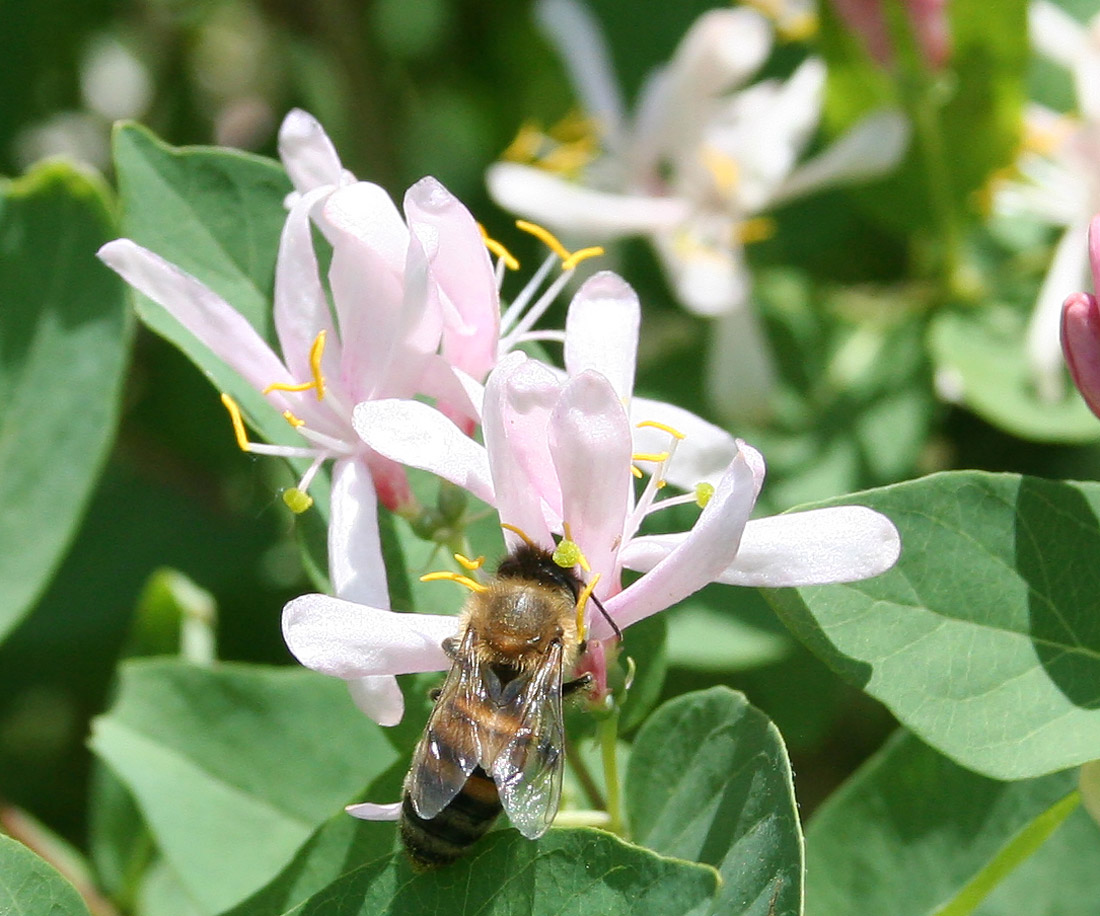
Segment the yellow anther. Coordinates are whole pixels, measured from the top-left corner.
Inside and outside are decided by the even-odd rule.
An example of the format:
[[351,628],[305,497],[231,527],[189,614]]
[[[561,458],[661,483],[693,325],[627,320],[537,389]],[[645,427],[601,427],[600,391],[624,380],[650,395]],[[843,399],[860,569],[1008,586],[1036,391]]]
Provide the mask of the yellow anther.
[[776,221],[768,217],[757,217],[743,221],[736,226],[734,231],[737,239],[741,244],[750,244],[766,240],[774,235],[777,229]]
[[325,330],[321,330],[312,343],[309,353],[309,359],[314,386],[316,390],[316,400],[321,401],[325,396],[325,382],[322,370],[321,363],[327,334]]
[[230,415],[237,444],[242,451],[247,452],[251,451],[251,443],[248,441],[240,409],[236,402],[231,396],[226,393],[221,393],[221,400]]
[[656,484],[656,488],[659,490],[664,489],[667,485],[667,481],[663,478],[657,480]]
[[517,228],[534,236],[542,242],[564,261],[570,258],[571,254],[553,234],[546,229],[536,224],[523,220],[516,220]]
[[296,514],[300,514],[306,511],[313,505],[314,501],[307,493],[295,487],[291,487],[283,491],[282,498],[287,507]]
[[533,540],[520,528],[511,524],[503,522],[499,524],[501,528],[512,532],[521,538],[528,546],[532,547],[536,546]]
[[578,636],[583,641],[586,637],[586,629],[584,625],[585,610],[587,602],[594,590],[602,575],[597,572],[586,584],[578,596],[577,601],[577,612],[576,621]]
[[504,261],[506,267],[511,270],[517,270],[520,266],[518,260],[506,249],[504,245],[489,236],[483,226],[479,222],[478,227],[482,236],[483,242],[491,253]]
[[440,580],[452,581],[465,587],[474,592],[482,593],[488,590],[487,586],[461,574],[449,571],[439,571],[420,576],[420,582],[442,581]]
[[571,568],[578,565],[586,572],[591,571],[588,562],[583,552],[577,543],[567,537],[559,542],[554,551],[552,557],[555,563],[563,568]]
[[305,425],[305,421],[293,414],[290,410],[285,410],[282,415],[289,425],[295,428],[298,428]]
[[505,160],[519,162],[530,162],[536,159],[543,144],[544,134],[533,121],[528,120],[521,125],[515,138],[503,152],[500,157]]
[[636,424],[636,428],[655,428],[671,435],[678,440],[683,440],[686,438],[685,434],[666,424],[656,421],[643,421]]
[[562,265],[562,270],[564,271],[573,269],[582,261],[592,257],[602,256],[604,253],[604,248],[600,246],[592,246],[586,248],[580,249],[563,260]]
[[583,139],[560,145],[546,154],[536,162],[538,167],[551,172],[569,177],[578,176],[595,156],[597,148],[593,140],[589,139]]
[[593,142],[600,132],[599,125],[596,120],[577,110],[573,110],[553,125],[548,132],[550,137],[561,143],[566,144],[585,142]]
[[812,13],[807,12],[794,17],[787,22],[780,25],[778,30],[781,38],[788,41],[803,41],[812,37],[817,33],[819,26],[818,17]]
[[735,159],[713,146],[707,145],[702,147],[699,154],[704,167],[711,175],[716,189],[721,196],[727,196],[736,188],[740,178],[740,169]]
[[634,477],[638,479],[643,479],[644,475],[643,471],[639,468],[637,466],[631,465],[631,472]]
[[476,570],[482,568],[485,561],[485,556],[480,556],[473,560],[461,554],[455,553],[454,558],[459,564],[468,570]]
[[655,462],[659,463],[668,460],[670,453],[666,451],[655,453],[636,453],[632,455],[632,461],[638,461]]
[[705,508],[715,492],[715,488],[712,484],[705,482],[699,482],[695,488],[695,501],[700,508]]
[[274,391],[295,392],[301,392],[311,390],[315,387],[315,382],[309,382],[293,384],[285,383],[271,383],[262,390],[261,394],[266,395]]

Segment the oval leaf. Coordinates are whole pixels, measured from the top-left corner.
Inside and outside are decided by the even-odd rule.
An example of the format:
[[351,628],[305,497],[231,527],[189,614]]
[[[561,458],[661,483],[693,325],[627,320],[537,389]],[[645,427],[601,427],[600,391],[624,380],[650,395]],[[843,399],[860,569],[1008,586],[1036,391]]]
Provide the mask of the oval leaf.
[[0,834],[0,912],[6,916],[89,916],[89,912],[78,892],[48,864],[21,843]]
[[366,719],[353,705],[342,682],[297,669],[222,665],[211,671],[168,659],[124,663],[118,701],[109,713],[95,720],[91,744],[134,795],[161,851],[202,913],[219,913],[270,881],[318,826],[397,760],[396,754],[378,726]]
[[33,606],[64,554],[82,516],[114,435],[131,336],[122,282],[94,258],[97,248],[115,234],[100,184],[68,166],[53,163],[39,168],[21,180],[0,185],[0,506],[0,638]]
[[720,687],[685,695],[660,707],[639,731],[628,765],[626,785],[627,810],[635,841],[661,853],[718,867],[723,884],[709,913],[733,916],[784,916],[802,913],[802,836],[796,809],[789,761],[779,732],[763,713],[751,706],[742,694]]
[[885,703],[904,724],[931,745],[968,768],[1002,780],[1043,775],[1093,759],[1100,744],[1100,526],[1100,484],[1062,482],[968,471],[945,473],[844,498],[883,511],[900,530],[903,548],[897,567],[879,577],[859,583],[774,591],[766,593],[788,626],[841,675]]
[[996,781],[964,769],[902,730],[817,811],[806,832],[807,862],[807,910],[810,916],[847,916],[859,912],[889,913],[893,916],[927,916],[947,911],[941,907],[971,889],[989,866],[994,863],[1052,809],[1074,792],[1075,776],[1070,772],[1017,782]]

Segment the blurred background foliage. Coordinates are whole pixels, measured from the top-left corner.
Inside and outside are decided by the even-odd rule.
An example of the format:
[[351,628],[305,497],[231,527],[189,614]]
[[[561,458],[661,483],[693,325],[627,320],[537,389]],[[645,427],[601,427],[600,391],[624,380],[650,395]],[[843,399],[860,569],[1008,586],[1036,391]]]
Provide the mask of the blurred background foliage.
[[[64,154],[110,175],[110,129],[116,118],[138,119],[171,144],[225,144],[274,156],[275,131],[288,108],[305,107],[324,123],[348,169],[399,196],[425,173],[435,175],[523,259],[536,248],[510,232],[510,217],[490,204],[481,176],[526,119],[552,125],[576,106],[562,66],[534,26],[529,4],[473,0],[0,0],[0,173],[15,177],[43,157]],[[88,719],[107,705],[119,655],[163,652],[157,617],[179,613],[156,571],[175,569],[211,595],[218,610],[218,657],[261,662],[289,662],[277,625],[283,602],[309,587],[294,539],[294,521],[276,495],[291,479],[278,462],[249,459],[237,449],[216,392],[186,358],[157,336],[136,331],[118,438],[80,527],[50,587],[0,649],[0,803],[28,809],[66,837],[83,846],[91,761],[85,746]],[[915,282],[913,230],[880,220],[873,189],[826,192],[781,210],[775,237],[750,249],[761,305],[787,384],[771,425],[735,431],[762,449],[771,469],[762,507],[769,510],[950,467],[1009,469],[1055,477],[1100,478],[1100,447],[1029,441],[934,397],[928,338],[930,305]],[[791,749],[803,816],[884,739],[893,722],[873,700],[846,686],[791,638],[754,590],[707,589],[672,615],[664,697],[721,682],[738,688],[775,720]],[[675,305],[647,248],[631,242],[620,250],[620,269],[639,290],[645,307],[639,389],[705,413],[699,352],[706,328]],[[706,2],[592,0],[608,37],[624,92],[632,97],[651,68],[665,60]],[[981,297],[993,292],[1021,317],[1031,305],[1053,238],[1038,230],[1014,251],[993,243],[973,216],[966,240]],[[1026,92],[1064,110],[1071,103],[1068,77],[1048,65],[1019,63],[1017,105]],[[788,73],[805,50],[789,44],[772,56],[767,72]],[[1064,3],[1081,16],[1095,11],[1096,2]],[[1009,156],[1015,141],[1005,136],[998,157]],[[974,302],[951,303],[964,316]],[[832,128],[846,117],[831,108]]]

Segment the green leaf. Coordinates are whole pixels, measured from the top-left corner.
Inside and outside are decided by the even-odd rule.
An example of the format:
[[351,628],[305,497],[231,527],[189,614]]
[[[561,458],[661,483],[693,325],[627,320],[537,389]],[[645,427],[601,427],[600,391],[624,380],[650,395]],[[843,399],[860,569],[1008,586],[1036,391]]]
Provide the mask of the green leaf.
[[958,391],[953,394],[964,405],[987,421],[1019,437],[1037,441],[1064,443],[1085,443],[1100,440],[1100,424],[1066,376],[1067,396],[1059,402],[1049,403],[1038,400],[1025,349],[1026,316],[1015,308],[990,306],[982,309],[963,312],[941,312],[934,320],[930,331],[929,345],[939,371]]
[[32,608],[65,553],[82,516],[114,436],[131,334],[122,283],[94,259],[97,248],[115,234],[101,182],[62,164],[48,164],[15,182],[0,183],[0,507],[0,639]]
[[659,708],[638,733],[627,770],[626,789],[627,812],[634,840],[663,854],[711,865],[719,869],[723,883],[710,914],[777,916],[802,913],[802,837],[796,809],[790,767],[781,737],[769,720],[740,694],[720,687],[681,696]]
[[850,584],[769,591],[767,596],[793,632],[844,677],[887,705],[897,718],[929,744],[965,766],[995,778],[1018,779],[1057,771],[1094,758],[1100,742],[1100,565],[1100,485],[967,471],[941,474],[836,500],[871,506],[891,518],[901,534],[902,552],[896,568],[874,579]]
[[378,728],[354,708],[342,682],[302,670],[225,665],[209,671],[172,660],[142,660],[122,665],[119,699],[110,712],[93,723],[92,749],[109,764],[135,798],[163,855],[200,910],[211,914],[228,908],[272,879],[315,828],[394,762],[397,756]]
[[861,911],[910,916],[971,912],[973,906],[1007,870],[1019,864],[1060,822],[1076,803],[1074,773],[1066,772],[1018,782],[999,782],[964,769],[902,730],[817,811],[806,830],[808,916],[846,916]]
[[[513,830],[498,830],[479,844],[471,856],[437,872],[415,873],[402,853],[358,867],[290,911],[295,916],[377,916],[404,913],[446,913],[455,916],[528,916],[579,916],[633,914],[640,916],[695,916],[704,912],[719,883],[713,869],[665,858],[629,845],[608,834],[588,829],[554,829],[536,843],[525,839]],[[243,911],[234,916],[253,916]]]
[[0,834],[0,912],[6,916],[89,916],[89,912],[77,891],[48,864],[19,842]]
[[[279,165],[268,159],[228,149],[208,147],[171,148],[138,124],[118,124],[112,141],[121,201],[123,234],[198,278],[244,316],[267,342],[274,343],[272,304],[274,273],[280,235],[286,215],[282,202],[291,185]],[[218,390],[232,394],[265,441],[300,445],[298,438],[276,410],[162,308],[144,296],[134,293],[138,315],[148,326],[180,348],[207,375]],[[324,486],[310,491],[327,516]]]

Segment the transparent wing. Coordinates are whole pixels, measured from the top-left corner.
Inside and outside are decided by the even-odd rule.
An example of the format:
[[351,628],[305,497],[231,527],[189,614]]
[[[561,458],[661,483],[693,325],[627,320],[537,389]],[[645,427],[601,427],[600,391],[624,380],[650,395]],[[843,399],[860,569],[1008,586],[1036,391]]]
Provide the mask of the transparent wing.
[[482,751],[476,723],[470,716],[484,701],[484,681],[476,655],[472,650],[474,632],[468,629],[459,645],[453,662],[419,744],[414,752],[405,788],[418,815],[425,819],[433,818],[454,799],[478,764]]
[[564,727],[562,711],[563,654],[560,646],[554,646],[536,671],[518,686],[518,692],[509,704],[517,723],[515,732],[492,761],[491,774],[497,786],[502,804],[514,826],[527,838],[534,839],[545,833],[557,812],[560,801],[564,754]]

